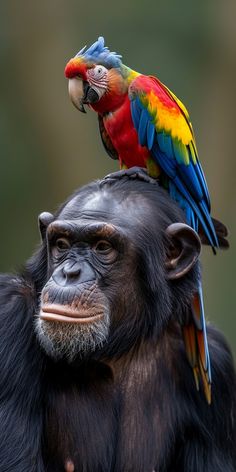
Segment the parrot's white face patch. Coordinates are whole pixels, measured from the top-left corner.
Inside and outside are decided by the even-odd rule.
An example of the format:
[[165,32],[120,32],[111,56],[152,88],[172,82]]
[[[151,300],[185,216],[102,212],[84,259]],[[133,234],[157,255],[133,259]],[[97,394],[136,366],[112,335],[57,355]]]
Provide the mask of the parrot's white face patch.
[[92,87],[98,94],[100,99],[105,92],[107,88],[108,84],[108,69],[101,65],[97,65],[93,68],[88,70],[87,75],[89,83]]

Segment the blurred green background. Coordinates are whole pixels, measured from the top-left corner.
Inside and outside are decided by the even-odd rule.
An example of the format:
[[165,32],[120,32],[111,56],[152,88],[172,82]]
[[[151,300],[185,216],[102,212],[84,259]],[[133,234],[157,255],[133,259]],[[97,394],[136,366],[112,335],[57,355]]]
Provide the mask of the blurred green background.
[[91,44],[100,35],[104,35],[109,48],[122,54],[126,64],[143,73],[156,75],[183,100],[190,112],[196,136],[200,158],[207,178],[212,199],[213,214],[229,226],[231,247],[230,251],[219,253],[215,258],[209,249],[204,248],[202,254],[205,299],[207,317],[223,330],[236,354],[235,328],[236,256],[236,160],[234,143],[236,123],[235,113],[236,97],[236,0],[211,0],[133,1],[121,0],[115,3],[108,1],[57,0],[25,1],[2,0],[0,7],[0,53],[1,57],[0,114],[1,169],[0,176],[1,246],[0,271],[11,271],[18,267],[31,255],[39,240],[37,225],[37,215],[44,210],[52,211],[78,186],[116,169],[118,165],[106,156],[101,143],[95,114],[91,112],[86,115],[80,114],[70,103],[67,92],[67,82],[64,76],[64,64],[85,44]]

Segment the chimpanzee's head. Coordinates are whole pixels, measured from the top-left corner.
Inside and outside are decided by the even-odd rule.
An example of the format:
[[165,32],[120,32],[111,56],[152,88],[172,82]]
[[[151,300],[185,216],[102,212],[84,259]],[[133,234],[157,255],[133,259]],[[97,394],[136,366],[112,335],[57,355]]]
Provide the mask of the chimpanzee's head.
[[131,181],[125,178],[120,180],[95,182],[80,189],[61,207],[55,217],[49,213],[42,213],[39,218],[43,243],[47,248],[48,261],[47,270],[47,281],[41,293],[39,312],[36,318],[36,331],[43,349],[55,359],[66,358],[70,361],[78,357],[118,355],[128,350],[142,339],[150,337],[158,338],[171,320],[179,321],[184,308],[190,304],[192,294],[197,284],[199,273],[197,260],[200,250],[200,240],[196,233],[184,223],[184,215],[163,189],[156,185],[136,180]]

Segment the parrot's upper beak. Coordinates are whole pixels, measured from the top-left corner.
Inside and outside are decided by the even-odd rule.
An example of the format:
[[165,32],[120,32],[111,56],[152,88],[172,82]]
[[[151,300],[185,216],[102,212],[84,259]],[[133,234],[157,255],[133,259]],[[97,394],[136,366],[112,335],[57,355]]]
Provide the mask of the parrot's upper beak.
[[84,85],[83,80],[79,77],[75,77],[70,79],[69,78],[68,89],[70,98],[75,107],[80,111],[84,113],[86,113],[86,111],[84,107]]
[[91,104],[96,102],[99,100],[99,96],[98,92],[85,81],[80,77],[77,77],[79,76],[69,79],[68,89],[69,91],[69,95],[71,99],[72,102],[78,110],[84,113],[86,113],[86,111],[84,107],[84,104]]

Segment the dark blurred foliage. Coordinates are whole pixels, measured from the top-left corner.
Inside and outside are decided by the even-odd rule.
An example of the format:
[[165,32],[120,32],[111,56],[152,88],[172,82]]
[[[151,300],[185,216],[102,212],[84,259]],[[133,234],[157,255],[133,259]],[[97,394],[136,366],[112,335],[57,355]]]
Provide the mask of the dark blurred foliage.
[[236,252],[235,238],[236,230],[236,164],[235,150],[236,60],[236,0],[199,0],[133,1],[121,0],[117,2],[104,1],[58,0],[25,1],[2,0],[0,4],[1,105],[0,112],[1,171],[0,178],[1,236],[1,271],[9,271],[20,266],[31,254],[38,242],[37,215],[44,210],[53,211],[76,187],[116,169],[118,165],[108,158],[103,149],[99,136],[96,115],[91,112],[84,116],[74,109],[69,100],[67,92],[67,82],[63,73],[65,64],[84,44],[94,42],[99,35],[104,35],[108,46],[123,55],[124,62],[133,68],[144,73],[156,75],[183,100],[190,112],[196,136],[200,158],[205,171],[212,199],[213,214],[226,223],[230,230],[231,249],[214,257],[209,249],[204,248],[202,256],[206,310],[208,318],[224,331],[232,346],[236,350],[235,338]]

